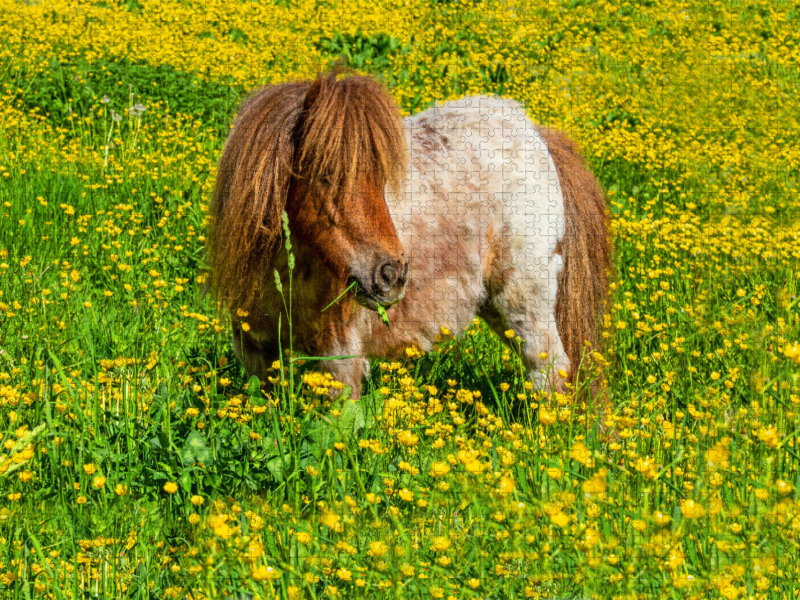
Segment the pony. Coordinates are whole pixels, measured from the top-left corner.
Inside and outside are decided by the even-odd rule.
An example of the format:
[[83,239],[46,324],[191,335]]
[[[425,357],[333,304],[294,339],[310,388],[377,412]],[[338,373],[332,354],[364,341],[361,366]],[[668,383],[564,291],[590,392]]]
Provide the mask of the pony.
[[[265,381],[281,348],[290,346],[286,309],[272,274],[276,270],[285,285],[289,274],[288,253],[277,250],[283,238],[281,216],[286,211],[294,247],[292,314],[294,348],[308,356],[341,357],[326,362],[326,370],[359,397],[362,378],[369,375],[369,358],[395,359],[410,347],[429,351],[443,327],[457,335],[479,315],[508,344],[507,330],[524,340],[520,354],[529,377],[540,387],[562,381],[556,373],[563,369],[572,382],[586,342],[597,344],[597,316],[607,299],[611,253],[605,195],[572,141],[563,133],[533,124],[518,101],[478,95],[439,105],[404,119],[385,87],[370,77],[333,71],[313,79],[269,86],[254,93],[241,105],[220,158],[207,235],[208,288],[219,305],[230,310],[234,352],[249,374]],[[548,378],[545,374],[544,351],[555,362]],[[382,322],[379,308],[388,309],[389,329]],[[323,311],[345,291],[342,301]]]

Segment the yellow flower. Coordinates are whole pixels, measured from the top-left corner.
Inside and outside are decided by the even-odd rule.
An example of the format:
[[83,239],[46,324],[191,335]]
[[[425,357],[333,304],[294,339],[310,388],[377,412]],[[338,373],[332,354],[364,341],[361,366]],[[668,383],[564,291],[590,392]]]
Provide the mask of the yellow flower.
[[336,575],[340,580],[345,581],[350,581],[352,577],[352,572],[342,567],[336,570]]
[[591,458],[591,453],[588,449],[583,442],[576,442],[572,447],[570,451],[570,457],[585,466],[588,465]]
[[498,487],[498,491],[502,494],[507,495],[512,493],[515,489],[515,482],[513,478],[509,475],[504,475],[500,480]]
[[429,475],[433,477],[442,477],[448,474],[450,470],[450,465],[446,462],[435,462],[431,465],[431,469]]
[[779,442],[778,438],[777,431],[775,427],[769,426],[771,427],[763,427],[759,430],[758,434],[758,438],[764,443],[768,446],[772,448],[776,448]]
[[505,337],[509,339],[513,339],[514,338],[516,334],[514,330],[513,329],[509,329],[504,332]]
[[115,487],[115,494],[121,497],[127,495],[128,491],[128,486],[121,484],[117,484]]
[[280,578],[281,574],[278,570],[271,566],[261,565],[256,568],[253,568],[251,574],[253,579],[258,581],[261,580],[275,580]]
[[471,391],[464,389],[460,389],[456,394],[456,399],[461,402],[469,404],[473,404],[474,400],[474,395]]
[[403,488],[399,493],[400,498],[405,501],[409,502],[413,501],[414,497],[414,493],[406,488]]
[[369,547],[367,554],[373,558],[377,558],[381,557],[387,553],[389,549],[387,544],[381,541],[376,541],[374,542],[370,542]]
[[434,537],[432,545],[430,546],[430,550],[436,552],[444,552],[450,547],[451,543],[450,539],[447,537],[441,536],[439,537]]
[[189,523],[193,525],[197,525],[200,521],[201,519],[199,515],[195,513],[192,513],[188,518]]
[[550,520],[558,527],[563,528],[567,526],[570,522],[570,518],[561,511],[559,511],[553,514],[549,515]]
[[176,493],[178,489],[178,485],[176,483],[172,482],[166,482],[163,487],[164,491],[168,493],[168,494],[172,494]]
[[414,346],[406,348],[405,352],[408,358],[413,359],[417,359],[421,357],[422,355],[419,349]]
[[555,411],[547,411],[544,407],[540,407],[538,413],[538,418],[540,423],[546,426],[556,423],[557,419],[557,415]]
[[705,516],[705,509],[699,504],[691,499],[689,499],[681,502],[680,511],[685,518],[690,519],[700,518]]
[[719,582],[717,588],[721,596],[727,600],[735,600],[741,593],[739,589],[735,586],[730,578],[724,578],[724,580]]
[[418,444],[419,440],[419,436],[407,430],[404,430],[397,434],[398,442],[408,447],[412,447]]
[[471,578],[466,582],[471,588],[475,589],[479,587],[480,585],[480,580],[475,578]]
[[708,467],[711,468],[722,465],[728,461],[730,457],[730,453],[727,442],[719,442],[706,452],[706,462]]
[[582,483],[582,489],[586,498],[589,498],[605,493],[607,489],[607,485],[604,472],[599,472],[590,478],[586,480]]
[[600,532],[596,527],[592,526],[585,531],[584,536],[584,543],[586,547],[591,549],[599,543],[600,539]]
[[307,545],[311,540],[312,536],[309,532],[305,532],[301,531],[296,534],[296,538],[298,542],[303,545]]
[[193,495],[190,500],[191,503],[195,506],[200,506],[204,504],[204,498],[201,496],[197,495]]
[[465,465],[479,458],[480,454],[477,450],[472,450],[462,449],[458,451],[457,456],[458,461]]
[[649,458],[639,458],[635,466],[636,470],[644,475],[647,479],[655,479],[657,475],[655,468],[655,463],[653,459],[648,457]]
[[330,528],[334,528],[339,521],[339,517],[334,512],[326,511],[321,515],[320,519],[320,523]]
[[562,469],[555,467],[546,468],[546,472],[549,477],[554,480],[559,480],[563,473]]
[[106,481],[106,477],[100,476],[98,476],[94,478],[92,482],[92,486],[96,489],[102,489],[104,486]]
[[97,468],[93,463],[83,464],[83,469],[86,474],[90,476],[94,474],[97,470]]
[[674,570],[681,566],[685,561],[685,552],[678,546],[674,546],[671,550],[668,555],[666,561],[668,567],[672,570]]
[[776,481],[776,488],[779,494],[784,496],[789,494],[793,491],[793,486],[788,482],[784,480],[780,479]]
[[477,460],[474,460],[464,465],[467,471],[475,475],[479,474],[485,470],[489,466],[484,464]]
[[216,535],[224,539],[228,539],[234,535],[237,530],[227,524],[228,519],[228,515],[216,515],[208,518],[207,522]]
[[87,502],[87,498],[83,496],[79,496],[77,499],[77,503],[80,505],[82,505],[86,503]]
[[800,342],[795,342],[787,345],[784,349],[784,355],[795,363],[800,364]]

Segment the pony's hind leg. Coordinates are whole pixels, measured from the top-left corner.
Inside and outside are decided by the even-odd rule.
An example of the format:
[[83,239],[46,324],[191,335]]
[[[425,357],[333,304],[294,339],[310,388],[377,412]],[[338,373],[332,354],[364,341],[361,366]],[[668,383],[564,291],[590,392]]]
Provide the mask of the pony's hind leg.
[[[570,362],[558,331],[555,309],[558,277],[563,267],[563,260],[560,254],[552,254],[546,269],[532,272],[516,268],[514,274],[499,291],[489,298],[479,313],[496,332],[507,342],[504,332],[511,328],[524,342],[521,346],[521,358],[529,376],[540,389],[551,386],[561,388],[557,383],[559,379],[557,373],[560,368],[569,374]],[[539,357],[543,352],[548,354],[546,360]],[[548,376],[545,370],[552,367]]]

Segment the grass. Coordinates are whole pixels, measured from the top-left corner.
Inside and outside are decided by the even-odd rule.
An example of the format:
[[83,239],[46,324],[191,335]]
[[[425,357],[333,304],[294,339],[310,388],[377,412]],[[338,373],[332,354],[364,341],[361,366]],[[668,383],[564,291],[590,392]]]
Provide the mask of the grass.
[[[797,10],[781,3],[510,3],[494,6],[457,0],[408,4],[228,3],[0,3],[0,91],[0,495],[0,598],[232,598],[241,593],[267,598],[503,598],[536,597],[794,598],[798,595],[800,340],[800,242],[798,234]],[[568,130],[580,143],[609,196],[615,251],[613,299],[603,320],[604,349],[587,354],[587,376],[602,379],[615,411],[603,418],[612,438],[599,437],[597,407],[577,405],[571,395],[542,394],[524,380],[518,358],[478,320],[465,332],[443,332],[435,350],[423,356],[411,347],[402,362],[374,362],[366,394],[357,402],[329,400],[324,363],[285,355],[265,386],[248,379],[232,354],[227,317],[218,317],[201,294],[206,207],[231,114],[249,88],[302,75],[340,57],[385,80],[407,114],[464,93],[499,93],[525,101],[534,120]]]

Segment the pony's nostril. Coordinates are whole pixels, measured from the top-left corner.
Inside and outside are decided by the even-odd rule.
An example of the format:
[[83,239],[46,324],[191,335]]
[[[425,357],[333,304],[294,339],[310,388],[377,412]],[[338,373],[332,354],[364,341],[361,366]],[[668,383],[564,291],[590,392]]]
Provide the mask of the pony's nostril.
[[386,264],[381,267],[380,272],[381,283],[383,288],[387,290],[392,288],[397,281],[398,275],[397,269],[393,265],[389,264]]

